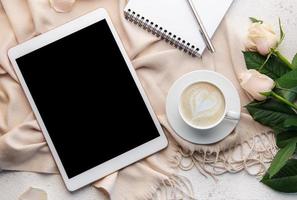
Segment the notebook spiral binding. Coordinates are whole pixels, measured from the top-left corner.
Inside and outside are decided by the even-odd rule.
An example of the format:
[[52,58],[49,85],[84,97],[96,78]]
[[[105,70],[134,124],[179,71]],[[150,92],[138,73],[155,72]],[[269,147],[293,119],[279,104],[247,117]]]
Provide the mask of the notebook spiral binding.
[[131,11],[131,9],[126,10],[128,11],[124,11],[125,18],[129,21],[149,32],[168,43],[172,46],[194,57],[196,57],[200,56],[199,52],[199,48],[197,48],[179,37],[175,35],[151,21],[150,21],[139,14],[137,14],[133,11]]

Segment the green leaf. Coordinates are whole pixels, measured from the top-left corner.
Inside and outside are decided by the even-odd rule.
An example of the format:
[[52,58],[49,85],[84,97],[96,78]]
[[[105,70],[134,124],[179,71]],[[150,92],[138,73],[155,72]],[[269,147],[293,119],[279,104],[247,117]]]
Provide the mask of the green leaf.
[[293,136],[295,131],[296,134],[297,132],[297,119],[296,119],[297,117],[289,117],[289,118],[283,121],[282,123],[278,124],[278,127],[275,127],[274,131],[278,131],[278,134],[276,135],[287,133],[291,133]]
[[274,158],[268,170],[269,178],[272,178],[275,174],[279,172],[280,170],[292,156],[294,152],[296,147],[296,143],[295,142],[291,142],[286,146],[278,151],[278,152]]
[[293,69],[295,70],[290,71],[282,76],[276,80],[277,84],[282,87],[287,89],[292,88],[297,86],[297,69]]
[[293,118],[289,118],[284,121],[283,126],[286,128],[291,128],[293,130],[297,130],[297,117]]
[[295,130],[291,130],[293,131],[288,131],[277,134],[276,139],[277,145],[279,148],[283,148],[290,143],[293,142],[297,143],[297,131]]
[[278,46],[281,44],[285,37],[285,34],[283,30],[282,24],[280,18],[279,19],[279,25],[280,35],[280,39],[278,43]]
[[292,159],[288,160],[285,166],[271,179],[269,178],[269,174],[267,173],[263,178],[261,181],[263,183],[273,189],[282,192],[293,193],[297,192],[297,160],[295,159]]
[[254,17],[249,17],[249,19],[250,19],[252,23],[258,23],[262,24],[263,22],[263,20],[259,20]]
[[297,53],[296,53],[292,61],[292,65],[294,69],[297,68]]
[[259,69],[264,62],[265,62],[266,58],[258,53],[256,52],[244,51],[246,52],[243,52],[247,68],[250,69]]
[[280,60],[277,56],[273,55],[272,54],[266,65],[264,66],[263,70],[262,74],[263,73],[269,76],[273,79],[279,78],[280,77],[290,71],[292,70],[286,65],[288,64],[284,63],[281,59]]
[[297,175],[297,159],[293,158],[295,159],[292,159],[288,160],[286,164],[274,177],[275,178],[280,178],[289,176],[293,175]]
[[[280,59],[276,56],[272,54],[270,58],[261,70],[260,72],[267,75],[268,76],[275,80],[276,79],[280,78],[283,75],[292,70],[286,65],[288,64],[285,63]],[[260,53],[255,52],[251,52],[245,51],[247,52],[243,52],[247,68],[250,69],[254,69],[259,70],[262,66],[266,59],[266,57],[259,54]]]
[[285,74],[281,77],[276,80],[276,87],[275,92],[291,102],[293,102],[296,100],[297,96],[297,69],[295,69]]
[[258,102],[256,101],[249,104],[246,107],[249,112],[253,118],[255,120],[259,122],[264,125],[271,127],[274,129],[278,129],[278,131],[285,131],[284,125],[284,121],[290,118],[296,118],[297,116],[295,112],[289,107],[273,99],[267,99],[266,101]]
[[286,88],[281,88],[281,87],[277,85],[275,89],[274,90],[275,92],[286,99],[291,102],[295,102],[297,98],[297,86],[293,88],[288,89]]
[[294,103],[289,101],[283,97],[273,91],[269,93],[271,94],[270,95],[269,97],[274,99],[279,102],[289,107],[294,111],[296,111],[297,109],[297,104]]
[[259,93],[262,94],[264,96],[268,97],[272,95],[272,92],[270,91],[268,92],[263,92]]
[[283,64],[288,65],[286,66],[292,70],[293,69],[292,65],[290,61],[288,61],[288,59],[277,50],[274,48],[271,49],[272,54],[280,60]]

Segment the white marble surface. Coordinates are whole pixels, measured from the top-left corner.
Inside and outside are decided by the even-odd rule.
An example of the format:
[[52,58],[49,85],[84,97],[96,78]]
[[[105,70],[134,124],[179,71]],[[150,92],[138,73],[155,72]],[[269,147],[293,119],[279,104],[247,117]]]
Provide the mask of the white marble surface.
[[[254,177],[249,176],[244,172],[236,174],[227,174],[220,177],[218,183],[209,178],[202,177],[195,169],[188,172],[181,172],[192,181],[197,199],[202,200],[275,200],[292,200],[297,198],[297,195],[284,194],[273,191],[262,184]],[[242,31],[245,29],[248,22],[247,17],[252,16],[257,17],[269,22],[277,27],[277,21],[279,16],[282,20],[284,28],[287,34],[284,42],[281,48],[282,52],[290,58],[292,58],[297,50],[297,0],[236,0],[228,14],[232,22],[238,25],[238,29]],[[15,200],[30,186],[40,188],[46,190],[50,200],[100,200],[105,198],[93,187],[86,187],[72,194],[65,189],[59,175],[45,175],[22,172],[2,172],[0,175],[0,200]]]

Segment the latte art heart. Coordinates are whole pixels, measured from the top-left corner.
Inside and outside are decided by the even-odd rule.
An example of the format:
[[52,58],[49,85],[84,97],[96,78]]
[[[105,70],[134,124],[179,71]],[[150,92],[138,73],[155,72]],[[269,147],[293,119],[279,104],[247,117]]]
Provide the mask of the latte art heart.
[[205,127],[215,124],[219,120],[220,120],[225,110],[225,100],[223,95],[221,91],[215,86],[209,83],[203,82],[199,82],[201,83],[196,83],[186,88],[181,97],[181,111],[184,117],[189,122],[194,126]]
[[190,103],[192,115],[192,120],[195,120],[193,119],[201,117],[204,115],[208,115],[212,113],[217,109],[219,109],[218,107],[219,103],[218,100],[218,96],[217,92],[211,92],[211,93],[207,90],[203,89],[195,92],[190,98]]

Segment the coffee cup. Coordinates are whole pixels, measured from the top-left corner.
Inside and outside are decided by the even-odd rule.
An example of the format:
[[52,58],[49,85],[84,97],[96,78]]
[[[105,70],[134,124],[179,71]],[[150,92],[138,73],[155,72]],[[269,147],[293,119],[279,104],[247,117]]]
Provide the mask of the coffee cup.
[[199,81],[192,83],[184,88],[179,98],[179,106],[178,104],[179,113],[184,122],[191,127],[198,130],[206,130],[211,129],[217,126],[222,123],[224,119],[233,120],[239,120],[241,114],[228,109],[226,100],[225,95],[220,87],[210,80],[207,81]]

